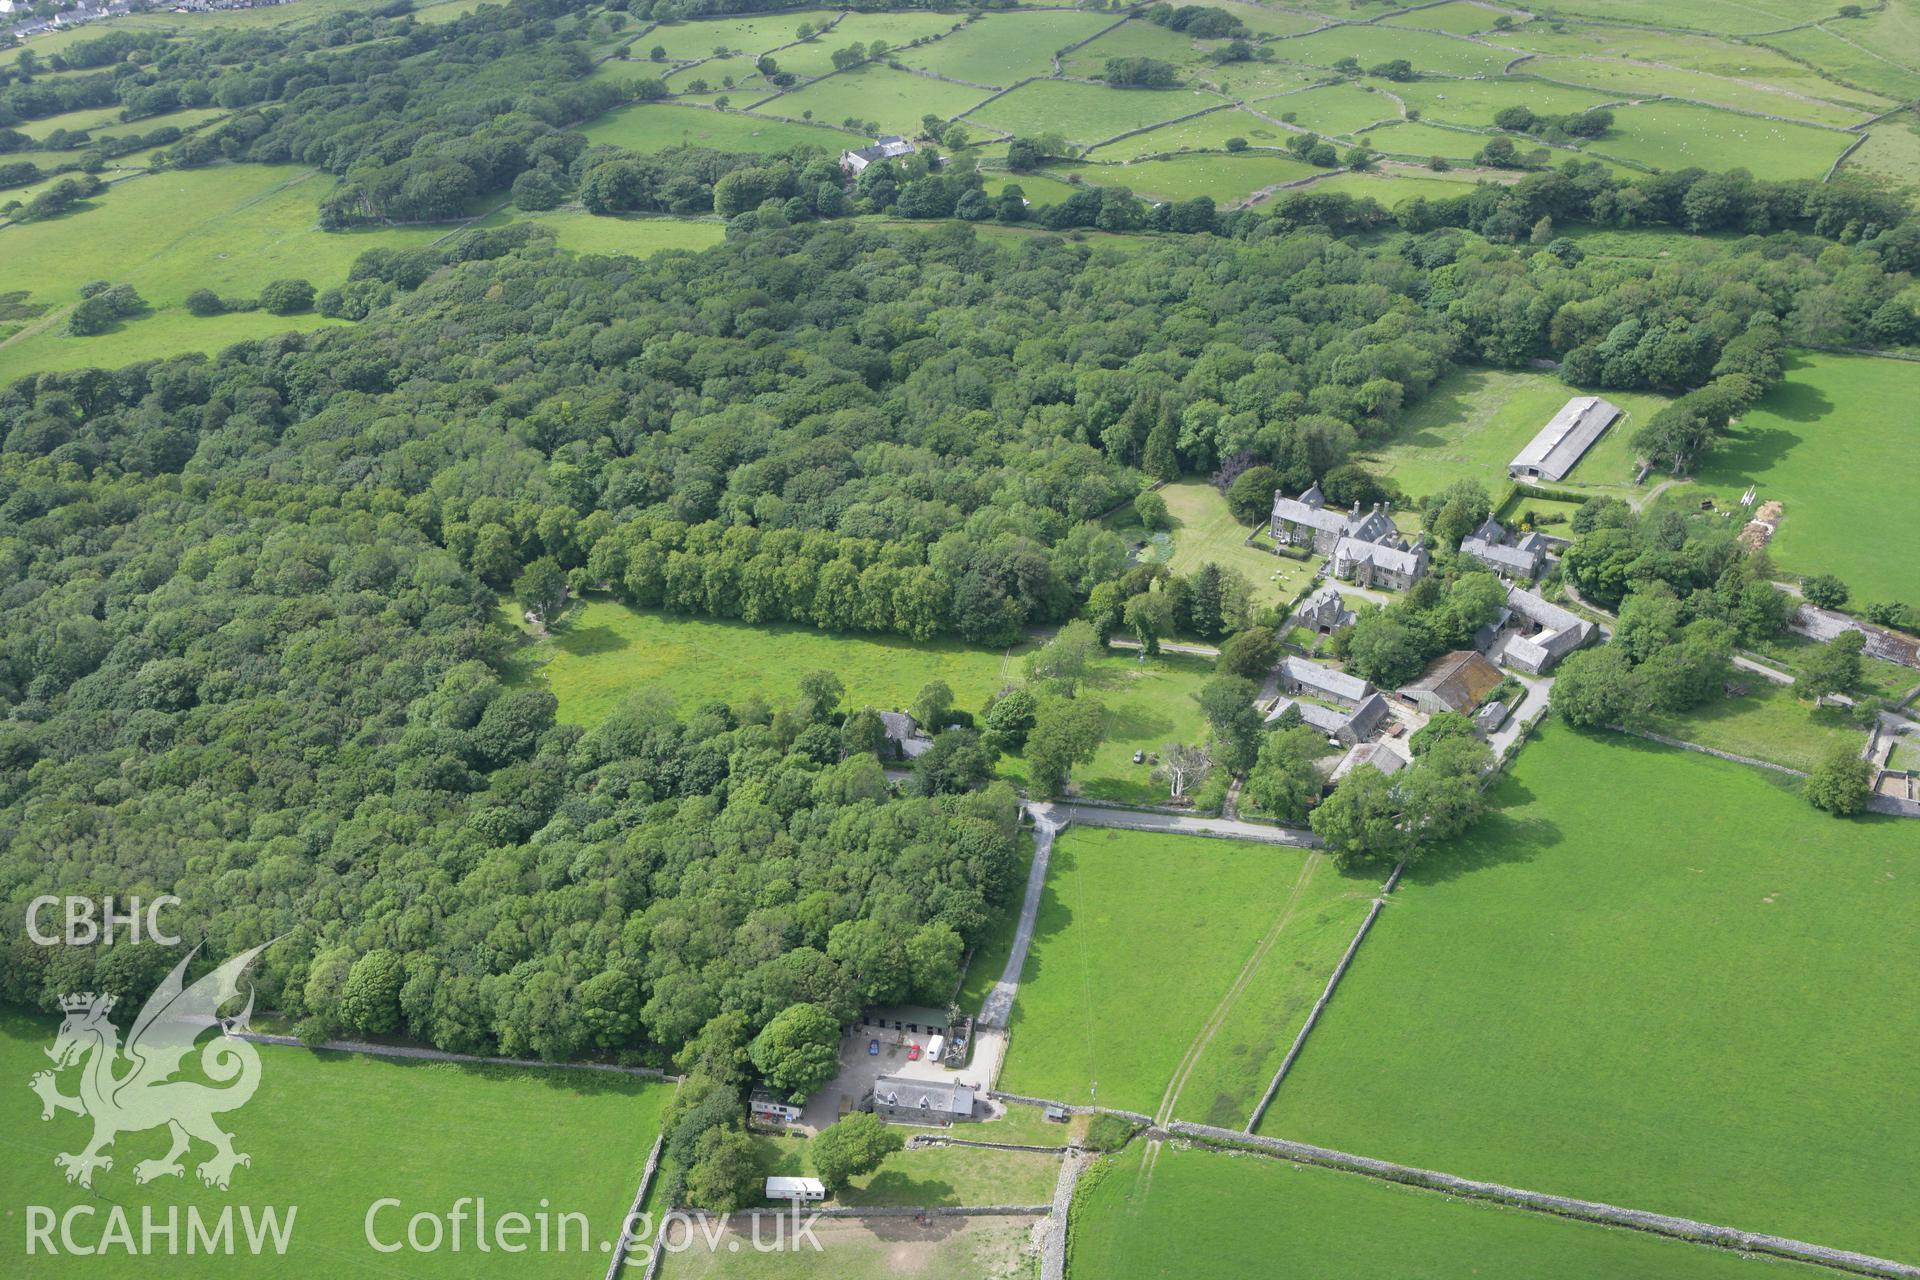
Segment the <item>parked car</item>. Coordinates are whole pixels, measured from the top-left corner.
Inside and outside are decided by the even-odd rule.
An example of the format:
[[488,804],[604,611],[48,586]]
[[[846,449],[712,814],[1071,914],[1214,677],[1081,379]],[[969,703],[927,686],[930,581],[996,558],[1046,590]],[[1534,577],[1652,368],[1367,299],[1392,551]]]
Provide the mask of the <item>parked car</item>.
[[1143,762],[1145,757],[1144,751],[1137,750],[1133,755],[1132,759],[1134,764],[1139,764]]
[[908,1055],[909,1061],[916,1061],[921,1057],[922,1049],[919,1044],[915,1043],[910,1045]]
[[880,1050],[879,1039],[870,1039],[868,1047],[868,1052],[870,1056],[877,1056]]

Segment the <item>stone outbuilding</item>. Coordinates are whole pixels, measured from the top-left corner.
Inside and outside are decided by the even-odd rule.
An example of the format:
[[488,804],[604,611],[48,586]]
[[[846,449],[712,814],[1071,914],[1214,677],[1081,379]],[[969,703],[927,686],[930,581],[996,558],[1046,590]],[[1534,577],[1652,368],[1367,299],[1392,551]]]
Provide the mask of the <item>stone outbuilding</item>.
[[1484,698],[1503,682],[1504,678],[1499,669],[1483,655],[1473,650],[1457,650],[1435,659],[1420,677],[1399,690],[1399,696],[1418,709],[1430,715],[1453,711],[1471,715]]

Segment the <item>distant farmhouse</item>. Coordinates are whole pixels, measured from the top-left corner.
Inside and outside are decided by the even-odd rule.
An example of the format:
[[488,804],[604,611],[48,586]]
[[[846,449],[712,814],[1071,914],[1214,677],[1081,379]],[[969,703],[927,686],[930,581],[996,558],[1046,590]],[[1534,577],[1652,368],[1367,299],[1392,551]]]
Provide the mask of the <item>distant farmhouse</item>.
[[913,153],[916,147],[913,142],[899,135],[887,135],[879,138],[871,145],[841,153],[840,166],[848,176],[857,178],[870,164],[878,160],[890,160]]
[[1430,556],[1419,538],[1410,546],[1391,519],[1390,509],[1377,504],[1363,514],[1357,502],[1348,513],[1328,507],[1317,483],[1293,499],[1276,490],[1269,529],[1281,545],[1308,546],[1330,557],[1329,567],[1334,576],[1364,586],[1405,590],[1425,574]]
[[1358,616],[1347,604],[1336,588],[1329,585],[1320,589],[1299,606],[1294,615],[1294,623],[1322,635],[1328,635],[1352,625]]
[[917,1079],[899,1076],[883,1076],[874,1081],[873,1111],[883,1122],[914,1125],[947,1125],[972,1118],[975,1092],[972,1087],[954,1080]]
[[1619,408],[1597,396],[1571,398],[1509,464],[1509,475],[1515,478],[1561,480],[1600,436],[1623,413]]
[[1530,582],[1539,576],[1545,563],[1550,542],[1543,535],[1532,531],[1515,539],[1504,526],[1490,518],[1461,542],[1461,553],[1481,563],[1501,576],[1519,581]]
[[1449,711],[1471,714],[1477,705],[1505,679],[1496,667],[1484,655],[1472,650],[1457,650],[1434,660],[1418,679],[1399,690],[1400,696],[1418,709],[1431,715]]
[[1533,675],[1543,674],[1563,657],[1586,644],[1594,630],[1593,624],[1533,593],[1515,586],[1509,589],[1506,606],[1522,621],[1520,630],[1506,640],[1501,656],[1507,664]]

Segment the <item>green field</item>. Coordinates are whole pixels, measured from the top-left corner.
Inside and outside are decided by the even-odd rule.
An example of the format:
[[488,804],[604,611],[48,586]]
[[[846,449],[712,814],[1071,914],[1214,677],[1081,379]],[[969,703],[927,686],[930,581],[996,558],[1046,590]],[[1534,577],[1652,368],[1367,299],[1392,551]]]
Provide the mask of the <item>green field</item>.
[[1486,174],[1444,174],[1396,165],[1385,165],[1369,172],[1337,172],[1319,180],[1306,189],[1315,192],[1339,191],[1356,197],[1363,196],[1374,198],[1388,209],[1405,200],[1422,197],[1429,199],[1449,198],[1469,192]]
[[1604,137],[1594,140],[1587,149],[1593,153],[1671,170],[1697,166],[1715,171],[1744,167],[1758,177],[1767,179],[1820,178],[1852,140],[1851,134],[1763,119],[1681,103],[1650,103],[1615,108],[1615,124]]
[[1323,86],[1262,101],[1259,105],[1266,114],[1323,134],[1347,135],[1359,129],[1382,121],[1399,119],[1402,113],[1393,99],[1360,83],[1342,83]]
[[[818,28],[838,17],[836,11],[822,9],[755,16],[672,22],[656,26],[634,42],[633,56],[645,56],[655,46],[664,47],[669,58],[679,60],[708,58],[719,48],[756,54],[793,41],[798,27],[804,21]],[[829,34],[821,38],[831,41],[833,37]]]
[[872,63],[809,83],[757,106],[759,113],[798,120],[809,110],[814,120],[837,125],[849,117],[878,124],[880,132],[918,134],[923,115],[958,116],[983,100],[990,91],[946,82]]
[[1920,394],[1920,366],[1896,360],[1808,353],[1790,360],[1786,379],[1774,388],[1699,465],[1696,480],[1724,498],[1736,498],[1750,482],[1758,486],[1760,501],[1779,500],[1785,504],[1785,518],[1769,549],[1776,562],[1791,573],[1835,573],[1850,585],[1857,601],[1920,600],[1920,557],[1912,553],[1912,471],[1891,461],[1913,456],[1920,439],[1912,408]]
[[[1238,1001],[1291,1000],[1297,986],[1322,986],[1339,949],[1319,968],[1330,930],[1317,917],[1346,911],[1343,899],[1373,892],[1374,881],[1343,879],[1323,855],[1287,847],[1119,830],[1071,827],[1056,839],[1033,940],[1012,1014],[1008,1055],[998,1084],[1008,1092],[1154,1113],[1177,1098],[1183,1112],[1207,1115],[1214,1097],[1187,1093],[1189,1074],[1252,1104],[1267,1082],[1257,1077],[1264,1046],[1240,1047],[1237,1030],[1216,1036],[1215,1014],[1258,954]],[[1298,1028],[1274,1025],[1281,1054]],[[1239,1028],[1254,1028],[1260,1011],[1254,1009]],[[1294,967],[1305,959],[1319,978]]]
[[[1458,164],[1470,163],[1487,141],[1487,135],[1416,121],[1407,121],[1388,125],[1357,135],[1356,140],[1375,150],[1417,160],[1438,155]],[[1523,142],[1522,149],[1532,149]]]
[[591,142],[618,145],[641,151],[653,151],[684,144],[724,150],[780,152],[799,146],[811,146],[835,153],[865,141],[833,124],[813,125],[766,119],[754,115],[661,104],[639,104],[618,109],[582,129]]
[[1074,143],[1089,145],[1110,139],[1121,133],[1183,116],[1219,103],[1218,97],[1186,89],[1146,90],[1115,90],[1102,86],[1069,81],[1041,81],[1022,86],[969,114],[968,119],[1013,133],[1063,132]]
[[725,238],[725,224],[717,219],[687,219],[653,216],[597,216],[573,209],[535,215],[526,219],[553,228],[558,246],[578,253],[623,254],[639,257],[674,248],[695,251],[715,245]]
[[[1860,123],[1872,113],[1862,109],[1777,90],[1747,80],[1709,76],[1696,71],[1647,63],[1609,59],[1541,57],[1522,63],[1518,69],[1527,74],[1625,97],[1646,98],[1669,96],[1689,102],[1845,128]],[[1755,116],[1738,118],[1734,123],[1748,127],[1772,123]],[[1711,151],[1695,155],[1693,163],[1711,164]],[[1682,104],[1650,103],[1661,107]]]
[[[1136,803],[1166,803],[1167,786],[1152,779],[1152,765],[1132,763],[1134,752],[1160,752],[1171,740],[1191,744],[1203,740],[1208,732],[1197,701],[1199,691],[1213,675],[1213,659],[1174,654],[1147,659],[1128,651],[1113,651],[1097,660],[1082,684],[1082,696],[1097,699],[1104,707],[1103,726],[1105,735],[1091,763],[1074,766],[1070,779],[1073,794],[1089,798]],[[1002,760],[1001,773],[1025,784],[1025,762],[1015,755]]]
[[[1577,391],[1549,375],[1495,370],[1459,370],[1447,376],[1407,412],[1392,442],[1372,458],[1370,464],[1399,483],[1411,499],[1434,493],[1457,479],[1477,479],[1496,498],[1508,485],[1507,464]],[[1630,436],[1663,401],[1657,395],[1608,392],[1606,398],[1627,412],[1625,418],[1611,426],[1557,487],[1619,493],[1629,490],[1635,468]]]
[[1910,111],[1878,122],[1869,133],[1867,140],[1842,163],[1842,173],[1861,176],[1909,189],[1920,184],[1920,117]]
[[[1882,44],[1867,30],[1867,22],[1835,22],[1831,24],[1771,34],[1765,39],[1768,45],[1809,61],[1851,83],[1898,100],[1910,100],[1920,95],[1920,70],[1915,69],[1910,43]],[[1911,32],[1903,34],[1911,41]]]
[[1347,1174],[1276,1160],[1168,1145],[1156,1151],[1137,1141],[1083,1180],[1073,1210],[1068,1276],[1073,1280],[1180,1280],[1197,1275],[1227,1280],[1299,1275],[1317,1280],[1453,1280],[1468,1276],[1481,1280],[1618,1280],[1623,1276],[1643,1280],[1797,1280],[1827,1273],[1820,1269],[1760,1260],[1702,1246],[1453,1198]]
[[1254,147],[1280,148],[1292,134],[1243,109],[1229,108],[1133,135],[1096,149],[1086,158],[1101,161],[1127,160],[1145,156],[1187,150],[1223,151],[1229,137],[1243,137]]
[[1908,997],[1920,972],[1920,941],[1910,924],[1920,900],[1913,827],[1894,818],[1838,821],[1814,810],[1775,774],[1614,735],[1588,737],[1554,725],[1532,742],[1494,792],[1495,815],[1404,880],[1262,1124],[1263,1132],[1472,1177],[1740,1226],[1894,1258],[1920,1258],[1920,1221],[1907,1211],[1906,1189],[1920,1173],[1920,1113],[1888,1103],[1920,1090],[1920,1008]]
[[1394,86],[1392,91],[1403,99],[1409,109],[1419,110],[1423,117],[1479,128],[1491,126],[1494,116],[1505,107],[1522,104],[1540,114],[1559,114],[1576,112],[1617,100],[1614,95],[1518,77],[1486,80],[1456,81],[1434,80]]
[[[423,245],[446,233],[448,228],[387,228],[358,232],[322,232],[316,225],[316,205],[335,179],[308,168],[248,164],[156,173],[118,183],[81,209],[56,219],[0,228],[0,258],[5,259],[7,285],[53,307],[41,321],[0,344],[0,382],[36,369],[115,367],[135,359],[195,350],[215,351],[236,341],[327,323],[316,316],[280,317],[258,312],[195,319],[176,309],[190,291],[203,286],[225,295],[252,297],[267,282],[282,277],[303,276],[322,289],[343,281],[353,260],[370,248]],[[96,277],[134,285],[157,313],[104,336],[68,337],[59,318],[78,298],[78,284]],[[71,251],[79,236],[88,247],[82,260]]]
[[1212,198],[1221,208],[1245,200],[1256,191],[1312,176],[1321,170],[1283,154],[1249,151],[1240,154],[1200,153],[1140,161],[1120,166],[1085,166],[1077,170],[1087,182],[1098,185],[1126,187],[1148,198],[1183,202],[1203,195]]
[[1648,727],[1665,735],[1808,772],[1837,745],[1862,747],[1867,730],[1853,722],[1845,710],[1838,707],[1813,708],[1811,700],[1797,697],[1792,686],[1783,686],[1750,672],[1735,670],[1731,678],[1748,691],[1741,697],[1718,696],[1682,715],[1658,716]]
[[1357,57],[1364,68],[1396,59],[1407,59],[1417,72],[1459,76],[1497,75],[1515,54],[1462,38],[1380,25],[1347,25],[1277,42],[1272,46],[1280,59],[1330,68],[1343,57]]
[[1180,67],[1196,62],[1200,55],[1199,47],[1191,37],[1143,20],[1129,20],[1075,50],[1061,62],[1067,75],[1097,78],[1103,74],[1106,60],[1110,58],[1142,57],[1163,60]]
[[[158,1129],[122,1136],[111,1150],[113,1168],[95,1175],[93,1198],[126,1206],[138,1234],[140,1207],[196,1206],[211,1216],[227,1205],[295,1207],[295,1223],[286,1257],[195,1259],[191,1275],[271,1277],[578,1276],[605,1265],[600,1244],[618,1230],[656,1131],[670,1087],[607,1073],[462,1066],[260,1046],[261,1084],[249,1103],[218,1118],[252,1162],[234,1171],[230,1192],[203,1189],[189,1164],[185,1178],[135,1184],[134,1163],[165,1154],[166,1134]],[[52,1157],[85,1145],[88,1123],[68,1112],[42,1123],[38,1098],[26,1086],[28,1075],[44,1067],[55,1023],[45,1017],[0,1014],[0,1059],[14,1084],[0,1108],[7,1172],[0,1175],[11,1217],[25,1204],[46,1205],[58,1213],[91,1197],[63,1181]],[[383,1242],[404,1234],[407,1216],[423,1210],[443,1215],[458,1196],[485,1196],[491,1213],[579,1212],[588,1216],[588,1257],[556,1251],[525,1253],[507,1271],[476,1260],[470,1234],[466,1252],[381,1254],[367,1244],[362,1223],[374,1200],[397,1197],[405,1211],[386,1210],[375,1224]],[[15,1277],[169,1275],[165,1261],[128,1258],[116,1250],[99,1258],[28,1258]],[[90,1226],[96,1237],[106,1224],[103,1205]],[[197,1143],[192,1161],[209,1152]],[[60,1088],[74,1092],[71,1074]]]
[[1446,3],[1393,15],[1380,20],[1386,24],[1441,31],[1459,35],[1471,35],[1483,32],[1492,32],[1499,17],[1504,16],[1515,22],[1525,22],[1525,15],[1518,11],[1505,11],[1464,0],[1450,0]]
[[831,669],[841,677],[852,707],[870,704],[883,709],[907,706],[926,683],[942,679],[953,690],[956,706],[976,710],[1003,682],[1003,670],[1018,674],[1000,651],[971,647],[949,640],[918,642],[899,637],[837,636],[804,626],[768,626],[640,612],[607,600],[591,600],[570,610],[552,639],[527,644],[515,658],[521,679],[538,681],[557,695],[561,721],[590,726],[605,718],[632,691],[661,684],[689,707],[712,699],[733,703],[755,694],[778,706],[797,697],[799,679],[812,670]]
[[900,57],[904,64],[973,83],[1006,86],[1026,77],[1050,75],[1052,52],[1095,34],[1114,21],[1113,17],[1073,11],[991,14],[934,43],[901,52]]

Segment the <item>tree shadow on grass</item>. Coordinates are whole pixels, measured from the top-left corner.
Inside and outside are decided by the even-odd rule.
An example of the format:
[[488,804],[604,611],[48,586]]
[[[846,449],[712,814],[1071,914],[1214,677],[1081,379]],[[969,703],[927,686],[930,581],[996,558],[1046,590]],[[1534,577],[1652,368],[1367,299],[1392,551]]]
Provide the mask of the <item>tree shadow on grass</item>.
[[896,1170],[884,1170],[874,1175],[863,1187],[849,1189],[839,1197],[839,1203],[852,1207],[881,1206],[939,1206],[957,1204],[961,1201],[957,1190],[950,1182],[935,1178],[921,1178]]
[[1476,871],[1499,866],[1533,861],[1538,855],[1564,842],[1564,830],[1551,818],[1523,811],[1534,797],[1528,788],[1510,777],[1499,784],[1497,797],[1504,809],[1490,811],[1469,833],[1428,853],[1418,865],[1408,870],[1406,880],[1423,884],[1447,883]]
[[556,645],[563,651],[574,656],[589,656],[616,652],[632,646],[632,640],[610,625],[576,626],[563,624],[553,629]]
[[[1452,423],[1466,419],[1471,408],[1471,397],[1486,385],[1489,375],[1482,371],[1467,370],[1435,388],[1418,404],[1418,413],[1430,421]],[[1441,431],[1431,428],[1410,429],[1405,426],[1375,452],[1380,452],[1396,446],[1406,446],[1424,449],[1435,449],[1448,444],[1449,440]]]

